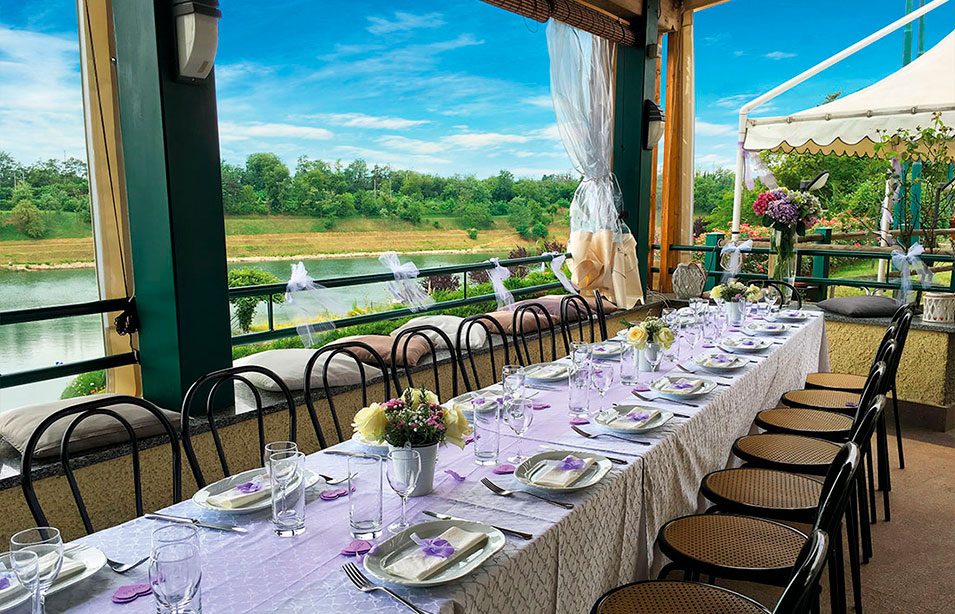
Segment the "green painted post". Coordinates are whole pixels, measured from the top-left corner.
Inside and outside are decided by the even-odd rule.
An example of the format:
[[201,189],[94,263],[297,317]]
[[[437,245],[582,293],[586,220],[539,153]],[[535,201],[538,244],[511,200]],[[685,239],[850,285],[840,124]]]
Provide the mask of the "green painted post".
[[231,335],[229,317],[224,220],[222,208],[217,116],[214,76],[197,85],[176,82],[173,72],[176,64],[175,35],[171,4],[149,0],[126,0],[113,4],[118,89],[136,301],[141,328],[139,338],[144,397],[168,409],[178,409],[188,386],[201,375],[231,365]]
[[[826,282],[817,280],[824,279],[828,279],[830,274],[830,256],[812,256],[812,277],[816,279],[819,287],[817,291],[816,300],[818,301],[825,300],[828,286]],[[814,231],[824,237],[817,243],[825,245],[831,244],[831,239],[832,229],[828,227],[823,227]]]
[[[704,270],[708,272],[717,272],[722,271],[720,260],[720,255],[718,251],[707,251],[704,256]],[[705,245],[708,247],[718,247],[720,242],[724,238],[724,234],[720,232],[708,232],[705,237]],[[711,290],[716,284],[716,278],[708,275],[704,289]]]
[[[912,60],[913,28],[911,22],[904,27],[903,34],[903,66],[908,65]],[[913,11],[913,0],[906,0],[905,5],[905,14],[907,15]]]
[[[910,189],[910,198],[909,205],[911,209],[912,229],[920,229],[920,213],[922,193],[922,182],[917,180],[920,178],[922,169],[922,161],[917,161],[912,163],[912,168],[911,177],[913,184]],[[931,193],[931,186],[929,190]]]
[[653,100],[655,93],[656,59],[647,53],[649,45],[656,45],[659,14],[659,0],[646,0],[644,15],[633,19],[631,26],[636,38],[634,46],[617,45],[616,50],[612,170],[620,186],[628,225],[635,235],[641,282],[645,293],[650,279],[649,247],[651,242],[649,235],[649,221],[655,205],[650,202],[651,187],[656,178],[651,176],[652,152],[643,146],[645,141],[644,105],[646,100]]

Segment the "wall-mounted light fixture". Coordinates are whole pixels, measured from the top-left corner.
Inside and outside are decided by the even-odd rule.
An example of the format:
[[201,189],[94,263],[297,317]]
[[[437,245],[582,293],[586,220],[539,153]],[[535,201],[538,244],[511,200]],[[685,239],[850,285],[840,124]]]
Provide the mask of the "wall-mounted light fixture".
[[645,133],[646,139],[644,145],[645,149],[652,150],[664,135],[665,124],[666,120],[663,110],[652,100],[645,100],[644,119]]
[[800,183],[800,190],[805,192],[816,191],[824,187],[829,179],[830,173],[828,170],[824,170],[811,180],[802,180]]
[[176,43],[178,54],[177,72],[180,80],[196,83],[207,78],[213,67],[217,49],[218,29],[218,21],[221,16],[218,0],[173,0],[173,13],[175,21]]

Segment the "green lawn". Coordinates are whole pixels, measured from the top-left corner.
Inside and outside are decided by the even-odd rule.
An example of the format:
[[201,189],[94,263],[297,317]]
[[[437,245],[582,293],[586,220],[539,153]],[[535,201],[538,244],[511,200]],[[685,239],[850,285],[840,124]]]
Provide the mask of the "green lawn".
[[[77,214],[73,212],[47,212],[50,228],[49,232],[44,238],[52,239],[73,238],[84,238],[92,236],[90,225],[78,219]],[[11,224],[7,220],[9,213],[3,212],[0,216],[0,241],[32,240],[19,231]]]

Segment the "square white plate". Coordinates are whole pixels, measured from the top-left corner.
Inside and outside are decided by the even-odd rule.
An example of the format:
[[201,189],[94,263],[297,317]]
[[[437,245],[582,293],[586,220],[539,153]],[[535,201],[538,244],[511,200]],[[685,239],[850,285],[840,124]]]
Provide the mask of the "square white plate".
[[717,354],[707,352],[700,354],[693,358],[694,364],[704,370],[716,373],[730,372],[738,370],[749,364],[750,359],[744,358],[737,355],[727,354],[723,355],[732,360],[721,366],[709,366],[704,364],[710,357]]
[[[518,481],[525,485],[538,490],[554,493],[565,493],[574,492],[595,485],[611,470],[613,464],[605,457],[596,453],[578,450],[552,450],[538,453],[525,460],[515,469],[514,476]],[[533,483],[533,479],[537,473],[545,468],[544,461],[560,461],[570,455],[580,458],[592,458],[595,462],[574,483],[566,487],[556,487],[544,486]]]
[[[708,394],[717,388],[717,383],[707,378],[686,374],[683,376],[665,376],[653,381],[649,385],[652,391],[662,396],[676,400],[697,398]],[[681,393],[669,391],[665,391],[662,387],[665,379],[672,381],[683,379],[696,379],[702,381],[703,385],[696,392]]]
[[620,404],[615,406],[611,409],[597,414],[594,419],[595,423],[602,427],[619,434],[635,434],[644,433],[660,427],[673,418],[674,414],[665,410],[658,410],[658,415],[641,426],[633,428],[620,428],[611,425],[614,421],[636,409],[642,409],[649,412],[655,411],[651,408],[636,404]]
[[752,353],[759,352],[768,348],[772,347],[773,343],[767,339],[763,338],[754,338],[742,339],[734,337],[727,337],[718,344],[721,349],[730,352],[741,352]]
[[779,335],[788,331],[790,326],[784,323],[776,322],[761,322],[757,321],[746,324],[744,328],[744,333],[752,335]]

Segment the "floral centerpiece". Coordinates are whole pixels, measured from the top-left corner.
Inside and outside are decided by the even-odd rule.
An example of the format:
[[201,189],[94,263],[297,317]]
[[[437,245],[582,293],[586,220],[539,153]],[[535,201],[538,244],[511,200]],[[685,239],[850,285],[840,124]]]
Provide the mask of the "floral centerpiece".
[[442,406],[434,392],[421,388],[407,388],[401,396],[382,403],[374,403],[360,410],[355,416],[353,423],[354,430],[363,439],[370,442],[386,443],[391,449],[409,447],[418,451],[421,462],[418,484],[411,496],[419,496],[430,493],[433,488],[433,477],[439,444],[451,443],[463,449],[465,442],[464,438],[474,430],[459,408]]
[[628,330],[627,337],[627,342],[634,347],[641,350],[645,349],[647,342],[650,341],[659,345],[666,349],[670,348],[675,338],[671,330],[665,321],[660,318],[651,316],[646,318],[643,322],[633,326]]
[[723,302],[725,306],[727,322],[731,325],[736,326],[741,324],[743,319],[743,303],[748,302],[759,302],[763,296],[763,292],[758,286],[752,285],[748,286],[736,280],[731,280],[727,283],[717,285],[710,291],[710,295],[714,300]]
[[819,199],[811,193],[781,188],[760,193],[753,204],[753,211],[762,218],[763,224],[774,231],[770,238],[771,248],[777,255],[772,270],[773,278],[791,283],[795,276],[797,236],[805,235],[808,228],[813,226],[823,213]]

